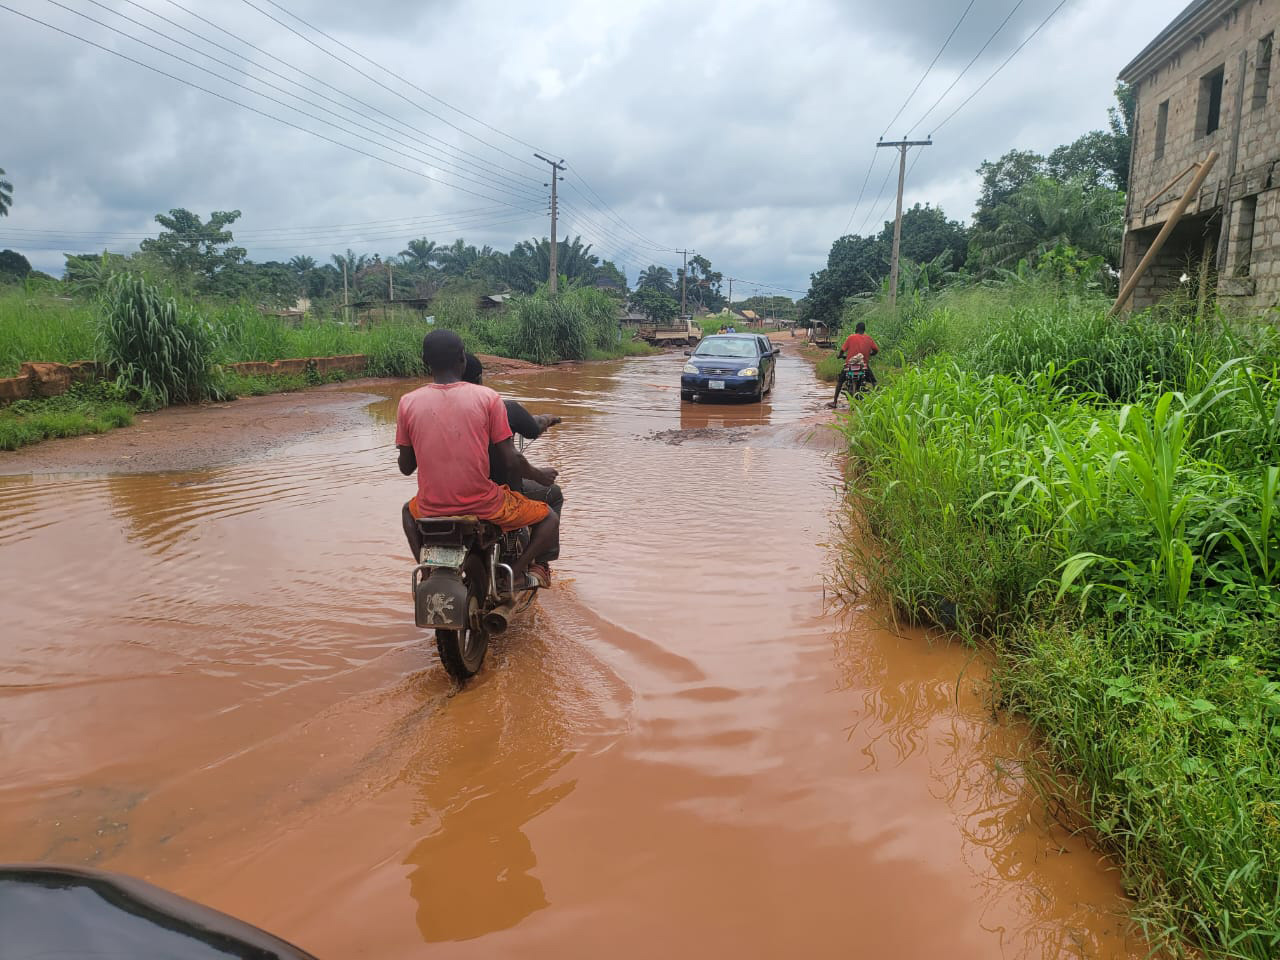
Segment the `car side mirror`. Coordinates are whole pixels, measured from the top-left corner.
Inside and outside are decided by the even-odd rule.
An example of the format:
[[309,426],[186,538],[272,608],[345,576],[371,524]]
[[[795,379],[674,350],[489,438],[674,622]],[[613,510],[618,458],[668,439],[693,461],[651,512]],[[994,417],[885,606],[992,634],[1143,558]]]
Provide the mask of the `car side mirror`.
[[690,350],[685,350],[683,354],[687,357],[691,357],[692,355],[692,351]]

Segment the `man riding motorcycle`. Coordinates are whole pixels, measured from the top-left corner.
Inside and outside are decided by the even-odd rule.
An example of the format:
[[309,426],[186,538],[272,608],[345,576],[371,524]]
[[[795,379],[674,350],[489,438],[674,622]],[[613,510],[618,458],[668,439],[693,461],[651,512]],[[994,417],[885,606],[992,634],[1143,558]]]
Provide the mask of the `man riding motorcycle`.
[[399,470],[405,475],[418,474],[418,494],[403,507],[402,522],[415,561],[420,557],[421,539],[415,519],[469,515],[491,522],[505,532],[531,527],[529,545],[511,565],[512,582],[549,586],[550,574],[543,558],[558,547],[559,517],[549,506],[493,481],[489,475],[491,447],[507,478],[522,478],[524,469],[513,441],[505,406],[494,390],[462,380],[466,365],[464,343],[455,332],[441,329],[430,332],[423,340],[423,362],[433,381],[403,396],[398,405],[396,440]]
[[847,337],[837,355],[846,362],[837,379],[834,397],[829,406],[833,409],[837,407],[841,393],[851,373],[850,364],[856,357],[861,356],[863,366],[858,372],[864,375],[871,386],[876,386],[877,382],[870,366],[870,358],[879,352],[878,346],[873,338],[866,334],[866,324],[860,321],[856,324],[855,332]]

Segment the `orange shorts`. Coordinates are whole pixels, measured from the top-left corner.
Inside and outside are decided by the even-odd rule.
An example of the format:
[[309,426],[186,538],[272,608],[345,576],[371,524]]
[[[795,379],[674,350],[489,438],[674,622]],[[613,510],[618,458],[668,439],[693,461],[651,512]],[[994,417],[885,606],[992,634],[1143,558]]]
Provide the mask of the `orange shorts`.
[[[551,508],[545,503],[532,500],[504,485],[502,489],[504,496],[503,503],[498,512],[491,516],[481,518],[500,527],[505,533],[536,524],[547,518]],[[418,519],[425,519],[420,515],[416,497],[408,501],[407,506],[412,516]]]

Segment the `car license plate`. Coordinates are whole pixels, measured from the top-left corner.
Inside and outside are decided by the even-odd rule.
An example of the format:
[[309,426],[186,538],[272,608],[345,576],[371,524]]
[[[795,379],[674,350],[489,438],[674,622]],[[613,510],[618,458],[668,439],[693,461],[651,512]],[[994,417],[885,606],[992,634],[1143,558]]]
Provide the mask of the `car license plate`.
[[457,568],[462,565],[466,555],[466,548],[462,546],[446,545],[429,545],[422,548],[421,560],[423,564],[435,567],[442,567]]
[[717,390],[721,390],[725,389],[725,381],[721,380],[711,380],[709,383],[709,389]]

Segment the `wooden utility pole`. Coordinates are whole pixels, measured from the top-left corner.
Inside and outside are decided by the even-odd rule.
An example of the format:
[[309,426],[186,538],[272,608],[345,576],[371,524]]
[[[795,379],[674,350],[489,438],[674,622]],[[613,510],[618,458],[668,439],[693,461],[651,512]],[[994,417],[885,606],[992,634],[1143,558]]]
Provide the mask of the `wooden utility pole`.
[[348,290],[347,263],[344,257],[343,265],[344,319],[350,320]]
[[730,312],[732,312],[732,290],[734,278],[728,278],[729,286],[729,291],[727,307]]
[[550,230],[549,285],[549,292],[556,295],[558,287],[558,264],[557,219],[558,213],[557,182],[563,179],[558,173],[566,168],[563,160],[557,162],[540,154],[534,153],[535,157],[549,164],[551,168],[550,188],[551,192],[550,208],[551,226]]
[[686,304],[687,271],[688,259],[688,254],[694,251],[685,250],[677,251],[683,255],[684,261],[684,265],[681,278],[681,318],[687,317]]
[[388,300],[389,302],[394,300],[393,278],[393,269],[392,264],[388,260]]
[[878,148],[894,147],[900,150],[900,163],[893,248],[892,249],[889,301],[891,308],[896,308],[899,280],[899,269],[904,189],[905,183],[907,150],[914,146],[930,146],[934,144],[930,139],[922,141],[910,141],[880,142],[876,144]]
[[1200,190],[1219,157],[1218,151],[1213,150],[1199,166],[1198,172],[1151,245],[1147,252],[1124,285],[1109,315],[1114,316],[1121,311],[1133,293],[1141,279],[1160,252],[1169,236],[1177,226],[1183,215]]

